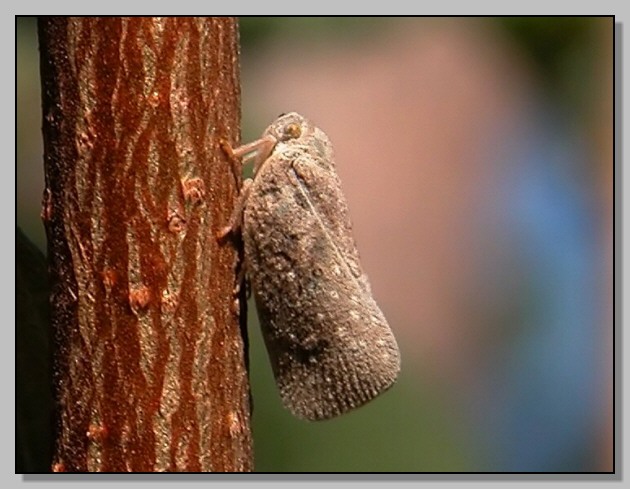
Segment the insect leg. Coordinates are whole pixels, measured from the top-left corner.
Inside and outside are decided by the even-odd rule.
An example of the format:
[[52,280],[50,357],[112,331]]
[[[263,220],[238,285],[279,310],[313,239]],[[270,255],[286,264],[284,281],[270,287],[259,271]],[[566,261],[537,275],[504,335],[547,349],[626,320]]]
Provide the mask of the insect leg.
[[221,140],[220,144],[223,150],[229,157],[232,163],[235,176],[240,170],[238,160],[242,159],[242,165],[248,160],[253,159],[254,163],[254,175],[271,154],[278,141],[270,134],[250,143],[234,148],[225,140]]
[[228,224],[216,233],[217,239],[221,240],[231,233],[234,233],[240,230],[242,224],[244,207],[250,192],[253,181],[252,179],[246,179],[243,183],[241,193],[229,220]]
[[[241,171],[240,166],[250,159],[254,159],[254,176],[271,154],[277,142],[276,138],[270,135],[268,135],[250,143],[234,148],[225,140],[220,140],[220,145],[223,150],[229,157],[235,177]],[[234,209],[229,222],[227,226],[223,227],[216,235],[218,239],[222,239],[229,234],[238,231],[241,227],[245,203],[248,197],[252,181],[251,179],[246,179],[243,183],[239,199]]]

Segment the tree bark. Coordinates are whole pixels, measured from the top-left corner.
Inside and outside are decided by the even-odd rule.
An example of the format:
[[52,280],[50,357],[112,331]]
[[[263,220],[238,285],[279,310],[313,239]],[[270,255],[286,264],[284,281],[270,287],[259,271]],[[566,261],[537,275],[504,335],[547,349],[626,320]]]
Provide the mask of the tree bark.
[[52,17],[39,20],[43,107],[44,154],[46,181],[42,212],[47,232],[51,287],[51,314],[55,347],[54,370],[58,421],[53,471],[246,471],[252,468],[249,391],[246,364],[246,336],[238,315],[244,321],[244,300],[236,307],[234,292],[239,253],[233,243],[218,243],[214,234],[227,223],[241,183],[218,145],[221,137],[237,145],[239,133],[238,29],[234,18],[88,18]]

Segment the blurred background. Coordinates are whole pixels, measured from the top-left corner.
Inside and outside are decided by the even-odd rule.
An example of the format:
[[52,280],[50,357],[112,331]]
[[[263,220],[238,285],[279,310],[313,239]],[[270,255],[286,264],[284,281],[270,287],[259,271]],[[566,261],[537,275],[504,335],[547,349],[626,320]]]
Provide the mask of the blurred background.
[[[376,298],[394,331],[402,351],[402,371],[396,386],[373,402],[341,418],[319,423],[300,422],[282,408],[257,322],[249,320],[255,466],[258,471],[562,472],[611,471],[613,462],[612,414],[613,76],[613,18],[584,17],[404,18],[268,18],[241,18],[243,142],[255,139],[281,112],[298,111],[323,129],[333,142],[338,170],[353,218],[355,237]],[[36,28],[34,20],[20,19],[17,26],[17,224],[43,252],[46,239],[39,216],[43,180],[40,93]]]

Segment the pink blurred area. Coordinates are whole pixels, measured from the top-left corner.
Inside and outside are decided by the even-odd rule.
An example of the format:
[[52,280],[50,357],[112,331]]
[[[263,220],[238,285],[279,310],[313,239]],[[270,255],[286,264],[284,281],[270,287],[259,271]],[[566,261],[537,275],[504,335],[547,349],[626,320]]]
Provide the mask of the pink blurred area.
[[535,88],[521,59],[511,55],[503,40],[484,26],[469,21],[408,21],[379,42],[322,49],[320,45],[280,45],[262,54],[250,79],[244,62],[244,114],[255,113],[259,121],[271,121],[281,112],[298,111],[327,132],[334,145],[338,169],[352,214],[355,236],[376,297],[399,329],[398,333],[413,342],[417,360],[441,371],[455,369],[469,361],[471,342],[482,337],[479,331],[465,331],[471,325],[462,319],[462,291],[478,285],[467,269],[476,252],[470,246],[473,218],[483,200],[493,197],[509,156],[489,158],[488,153],[506,150],[498,145],[502,134],[519,123],[520,114],[529,92]]
[[[255,138],[282,112],[298,111],[328,133],[335,150],[337,167],[349,206],[359,251],[374,293],[402,348],[402,370],[398,385],[363,412],[373,425],[368,431],[359,416],[322,427],[276,427],[254,387],[254,416],[264,416],[257,437],[267,429],[278,444],[265,450],[266,439],[255,439],[262,470],[312,470],[321,456],[323,470],[349,470],[344,458],[354,442],[361,454],[356,463],[360,470],[534,472],[610,471],[613,465],[612,377],[613,222],[612,19],[592,19],[593,44],[562,57],[565,71],[578,66],[569,86],[581,95],[582,107],[571,106],[550,91],[533,57],[492,18],[374,18],[362,35],[345,35],[321,28],[329,19],[319,19],[317,35],[311,32],[304,18],[260,19],[274,24],[272,40],[242,50],[243,143]],[[37,48],[34,32],[18,42],[18,225],[43,249],[44,238],[39,216],[43,177]],[[264,462],[265,456],[285,457],[286,467]],[[443,425],[425,426],[437,418],[446,420]],[[553,32],[555,19],[545,25]]]
[[[584,157],[588,171],[602,179],[603,186],[594,185],[578,162],[567,173],[566,192],[569,200],[574,186],[588,185],[577,201],[594,202],[595,226],[602,232],[598,248],[589,256],[579,257],[574,271],[570,262],[554,276],[587,276],[593,262],[598,275],[592,309],[594,320],[572,333],[570,317],[551,320],[547,335],[544,312],[534,327],[542,330],[539,340],[524,329],[533,326],[519,316],[527,301],[524,292],[548,294],[552,318],[564,307],[544,273],[531,272],[528,256],[537,252],[520,239],[518,227],[529,219],[541,219],[532,229],[541,229],[555,218],[561,222],[562,202],[555,209],[553,186],[540,202],[550,202],[550,219],[543,205],[531,214],[510,216],[511,192],[520,195],[509,183],[522,181],[524,157],[515,153],[541,142],[529,141],[524,133],[537,131],[536,106],[545,105],[542,88],[530,60],[490,21],[479,19],[405,19],[397,22],[375,40],[368,38],[345,43],[282,41],[243,60],[243,110],[262,129],[281,112],[297,111],[321,127],[333,141],[338,169],[353,219],[356,240],[375,295],[403,347],[403,369],[421,370],[457,398],[454,416],[466,417],[469,402],[492,417],[493,397],[508,398],[509,377],[490,388],[483,377],[509,367],[500,360],[512,356],[512,348],[530,348],[529,359],[542,369],[553,355],[543,350],[563,346],[562,334],[585,346],[557,354],[560,363],[592,346],[592,364],[598,366],[589,396],[604,396],[594,385],[612,386],[611,338],[612,324],[610,277],[612,235],[606,225],[612,194],[611,153],[593,151]],[[587,428],[601,444],[597,461],[584,470],[610,470],[612,437],[611,401],[595,406],[594,425]],[[611,93],[593,103],[599,118],[577,129],[587,135],[597,124],[597,140],[586,141],[585,148],[612,148]],[[553,156],[555,140],[564,136],[550,123],[544,150]],[[556,240],[580,238],[584,233],[558,230],[558,237],[547,236],[551,248]],[[515,378],[526,385],[529,365],[523,360],[523,371],[515,370]],[[534,387],[547,381],[532,374],[532,398],[540,394]],[[567,209],[579,228],[582,224],[581,210]],[[504,470],[526,470],[506,462]],[[580,302],[580,289],[568,301]],[[571,402],[571,393],[555,407]],[[569,241],[565,255],[576,251]],[[594,83],[613,83],[606,76]],[[612,30],[602,28],[602,41]],[[536,183],[526,191],[536,194]],[[589,245],[576,243],[581,251]],[[550,372],[550,385],[557,381]]]

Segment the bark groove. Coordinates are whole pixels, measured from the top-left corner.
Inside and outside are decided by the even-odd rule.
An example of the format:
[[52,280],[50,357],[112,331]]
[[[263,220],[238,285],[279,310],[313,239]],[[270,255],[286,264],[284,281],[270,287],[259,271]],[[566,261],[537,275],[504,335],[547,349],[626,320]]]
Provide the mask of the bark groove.
[[237,142],[240,98],[238,71],[238,30],[234,18],[71,18],[43,18],[39,24],[43,102],[46,185],[42,212],[47,230],[52,287],[52,321],[55,332],[55,377],[58,429],[54,471],[238,471],[251,469],[250,407],[244,340],[232,302],[238,256],[233,245],[218,243],[214,235],[228,220],[239,185],[218,145],[221,138]]

